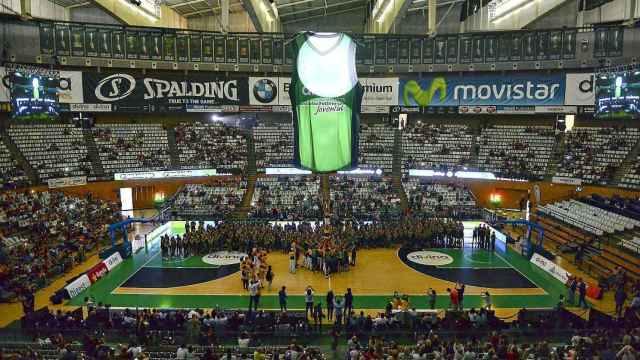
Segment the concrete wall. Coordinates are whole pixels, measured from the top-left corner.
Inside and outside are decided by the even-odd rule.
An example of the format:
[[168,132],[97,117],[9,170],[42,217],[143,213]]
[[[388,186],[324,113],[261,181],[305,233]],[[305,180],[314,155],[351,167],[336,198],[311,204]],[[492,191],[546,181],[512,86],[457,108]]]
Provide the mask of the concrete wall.
[[526,26],[527,29],[543,29],[569,27],[577,27],[578,9],[576,1],[569,1],[550,11]]
[[0,14],[20,14],[21,9],[20,0],[0,0]]
[[106,24],[112,24],[117,25],[122,24],[120,21],[99,7],[93,6],[82,7],[74,8],[70,9],[70,21],[84,22]]
[[[206,31],[221,31],[221,22],[219,14],[210,14],[210,15],[191,17],[187,19],[187,29]],[[256,32],[255,26],[253,24],[250,17],[247,12],[244,11],[240,12],[234,12],[229,14],[229,31],[234,32]]]
[[[390,32],[400,34],[427,34],[427,12],[423,10],[418,11],[407,12],[403,18],[396,21],[395,29],[392,28]],[[447,15],[448,6],[442,7],[438,7],[436,16],[438,22],[442,21],[437,30],[439,34],[445,34],[458,33],[460,29],[460,21],[459,23],[460,9],[461,5],[455,5]]]

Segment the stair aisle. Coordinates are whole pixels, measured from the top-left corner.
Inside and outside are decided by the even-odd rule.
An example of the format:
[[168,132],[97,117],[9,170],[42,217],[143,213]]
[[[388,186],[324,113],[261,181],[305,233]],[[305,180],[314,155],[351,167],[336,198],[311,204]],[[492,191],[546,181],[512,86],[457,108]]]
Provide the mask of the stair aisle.
[[0,128],[0,136],[1,140],[5,145],[10,152],[12,156],[18,163],[18,164],[25,172],[32,184],[35,185],[40,183],[40,179],[37,170],[33,168],[20,151],[17,146],[6,131]]
[[93,134],[91,129],[84,129],[82,130],[84,141],[88,151],[88,155],[91,161],[95,176],[100,179],[106,177],[95,141]]

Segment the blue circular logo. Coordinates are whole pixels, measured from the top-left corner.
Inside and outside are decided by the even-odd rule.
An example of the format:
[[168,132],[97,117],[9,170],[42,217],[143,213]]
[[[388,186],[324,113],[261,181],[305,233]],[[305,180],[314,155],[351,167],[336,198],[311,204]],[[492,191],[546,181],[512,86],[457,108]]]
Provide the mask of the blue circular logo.
[[256,81],[253,87],[253,92],[255,99],[262,103],[268,104],[272,102],[276,99],[278,90],[276,84],[272,80],[268,79],[261,79]]

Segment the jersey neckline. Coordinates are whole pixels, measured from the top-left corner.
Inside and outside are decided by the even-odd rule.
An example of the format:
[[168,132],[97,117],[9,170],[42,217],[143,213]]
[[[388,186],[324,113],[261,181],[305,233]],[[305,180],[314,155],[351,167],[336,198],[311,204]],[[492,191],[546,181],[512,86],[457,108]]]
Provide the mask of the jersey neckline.
[[[318,33],[309,31],[304,33],[305,41],[309,46],[312,50],[321,55],[325,55],[329,53],[339,47],[344,37],[344,33]],[[331,46],[327,50],[323,51],[317,48],[310,39],[311,36],[328,38],[331,37],[336,37],[339,39]]]

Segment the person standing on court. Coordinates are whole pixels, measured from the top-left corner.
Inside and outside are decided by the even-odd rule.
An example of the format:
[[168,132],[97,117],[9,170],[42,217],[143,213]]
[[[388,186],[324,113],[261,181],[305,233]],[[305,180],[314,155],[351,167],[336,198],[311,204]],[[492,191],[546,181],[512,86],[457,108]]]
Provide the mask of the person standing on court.
[[577,284],[579,296],[578,306],[584,308],[582,309],[587,309],[588,305],[586,301],[586,283],[581,279],[583,278],[579,278],[578,281],[578,286]]
[[458,293],[456,289],[454,287],[453,289],[447,288],[447,290],[445,290],[449,293],[450,299],[450,306],[452,310],[457,311],[459,306],[459,302]]
[[271,287],[274,276],[271,265],[269,265],[268,268],[267,272],[265,276],[266,280],[268,284],[268,291],[271,291]]
[[344,303],[342,299],[338,298],[337,297],[334,301],[335,315],[335,324],[339,329],[342,325],[343,313],[344,307]]
[[619,318],[623,317],[622,316],[623,309],[626,299],[627,301],[627,295],[625,291],[623,286],[618,286],[614,296],[616,308],[615,307],[616,316]]
[[463,302],[465,289],[465,285],[463,284],[458,283],[456,286],[456,288],[458,296],[458,302],[459,310],[462,311],[463,309]]
[[430,288],[427,294],[428,298],[428,300],[429,308],[433,310],[435,308],[437,297],[436,291],[434,289]]
[[567,303],[571,306],[575,306],[575,294],[577,287],[577,283],[575,278],[574,277],[570,277],[568,283]]
[[345,304],[345,314],[346,318],[351,317],[351,313],[353,310],[353,296],[351,288],[348,288],[347,291],[344,296]]
[[356,260],[357,252],[356,245],[353,245],[351,249],[351,266],[355,266],[356,264]]
[[322,323],[322,318],[324,317],[322,309],[322,304],[323,303],[319,302],[315,305],[313,313],[314,324],[316,328],[317,331],[320,332]]
[[332,290],[329,290],[329,291],[326,296],[327,312],[327,317],[328,321],[332,321],[333,320],[334,308],[334,294]]
[[282,287],[278,294],[279,300],[280,310],[284,312],[288,311],[287,310],[287,299],[288,297],[286,292],[286,288],[287,287],[283,286]]
[[306,307],[305,312],[306,316],[311,317],[313,317],[314,306],[314,299],[313,295],[314,295],[313,289],[311,286],[307,286],[305,295],[305,299]]
[[249,285],[250,298],[249,307],[249,312],[253,311],[252,310],[252,304],[255,311],[257,311],[259,303],[260,295],[260,280],[257,279],[253,279]]
[[487,289],[482,294],[483,305],[486,310],[491,310],[492,303],[491,302],[491,296]]
[[292,249],[289,253],[289,269],[290,273],[295,274],[296,272],[296,255],[294,250]]

